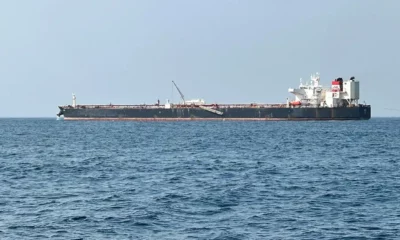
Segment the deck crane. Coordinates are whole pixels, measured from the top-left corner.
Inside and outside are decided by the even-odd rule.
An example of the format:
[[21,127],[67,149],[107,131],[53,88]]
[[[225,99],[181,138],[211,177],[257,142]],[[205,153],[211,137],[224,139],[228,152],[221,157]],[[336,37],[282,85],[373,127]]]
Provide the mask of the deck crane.
[[[215,114],[220,115],[222,116],[224,113],[215,109],[212,109],[212,108],[200,105],[201,106],[197,106],[200,108],[207,111],[211,112]],[[172,81],[179,93],[183,101],[184,105],[186,105],[186,103],[184,97],[184,96],[174,81]]]
[[175,85],[175,86],[179,93],[183,101],[184,105],[186,105],[183,93],[182,93],[174,81],[171,82]]

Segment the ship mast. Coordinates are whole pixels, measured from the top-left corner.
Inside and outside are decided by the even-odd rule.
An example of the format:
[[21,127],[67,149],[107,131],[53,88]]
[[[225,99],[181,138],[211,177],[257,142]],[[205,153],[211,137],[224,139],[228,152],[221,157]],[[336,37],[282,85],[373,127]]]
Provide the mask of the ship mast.
[[72,101],[73,99],[72,103],[72,107],[74,107],[75,109],[76,105],[76,97],[74,93],[72,93]]
[[184,105],[187,104],[185,102],[184,95],[183,94],[173,80],[172,82],[175,86],[179,93],[183,101]]

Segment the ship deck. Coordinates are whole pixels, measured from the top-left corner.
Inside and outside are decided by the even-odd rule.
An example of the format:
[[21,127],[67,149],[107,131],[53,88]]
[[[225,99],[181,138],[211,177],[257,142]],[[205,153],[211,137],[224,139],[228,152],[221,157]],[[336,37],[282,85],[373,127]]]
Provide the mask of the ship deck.
[[[281,108],[288,106],[285,104],[204,104],[200,105],[190,104],[171,104],[171,108],[197,108],[201,106],[211,108]],[[70,105],[59,106],[60,108],[67,109],[166,109],[165,105],[157,105],[155,104],[151,105],[143,104],[138,105],[78,105],[74,107]]]

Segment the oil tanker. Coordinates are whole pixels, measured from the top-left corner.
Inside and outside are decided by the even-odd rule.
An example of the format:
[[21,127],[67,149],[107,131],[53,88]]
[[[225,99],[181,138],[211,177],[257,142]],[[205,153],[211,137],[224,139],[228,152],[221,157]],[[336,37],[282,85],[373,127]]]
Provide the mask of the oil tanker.
[[309,81],[303,84],[301,78],[299,88],[289,88],[288,92],[294,95],[294,99],[291,102],[287,97],[286,102],[275,104],[249,103],[245,104],[231,104],[207,103],[202,99],[198,99],[186,100],[184,96],[174,81],[172,82],[179,93],[182,101],[176,104],[172,103],[167,99],[163,105],[158,99],[156,104],[122,105],[115,105],[111,104],[101,105],[83,105],[77,104],[75,94],[72,95],[72,105],[58,106],[60,111],[57,115],[57,119],[70,120],[125,120],[148,121],[189,120],[294,120],[367,120],[371,118],[371,105],[359,104],[360,94],[360,86],[359,81],[352,77],[345,81],[341,77],[334,79],[329,87],[323,87],[320,83],[320,75],[317,73],[312,75]]

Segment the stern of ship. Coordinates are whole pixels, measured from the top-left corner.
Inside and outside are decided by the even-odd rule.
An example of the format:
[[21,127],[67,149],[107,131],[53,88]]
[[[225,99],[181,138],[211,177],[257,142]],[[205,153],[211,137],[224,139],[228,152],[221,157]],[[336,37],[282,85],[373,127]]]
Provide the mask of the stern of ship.
[[369,120],[371,117],[371,106],[369,105],[360,105],[359,112],[360,119]]

